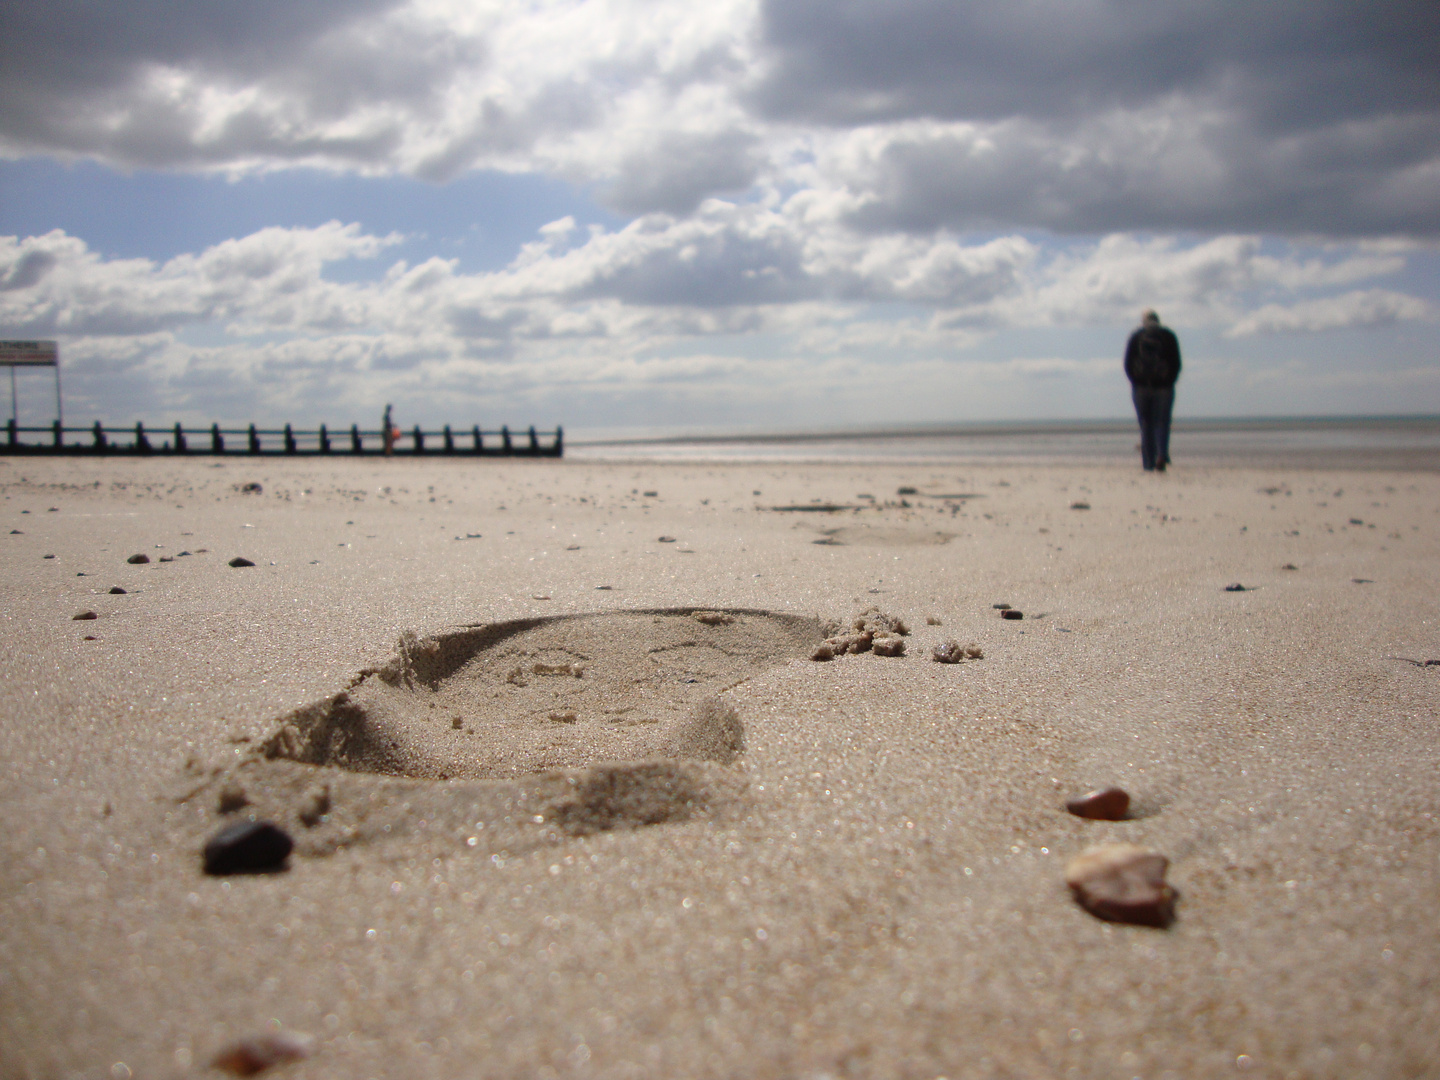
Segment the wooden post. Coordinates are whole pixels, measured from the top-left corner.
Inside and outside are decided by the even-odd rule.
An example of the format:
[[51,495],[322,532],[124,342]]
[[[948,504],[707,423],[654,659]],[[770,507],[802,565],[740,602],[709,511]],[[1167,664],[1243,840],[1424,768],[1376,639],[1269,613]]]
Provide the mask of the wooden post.
[[257,430],[255,424],[251,423],[248,429],[248,452],[252,454],[258,454],[260,451],[260,442]]
[[326,425],[322,424],[319,430],[318,439],[320,452],[327,455],[331,449]]
[[540,449],[535,425],[531,425],[528,432],[529,444],[529,454],[538,456]]
[[413,430],[413,452],[417,454],[424,452],[424,436],[420,426],[417,424]]
[[357,424],[352,424],[350,436],[352,452],[359,455],[362,451],[362,441]]
[[104,430],[100,422],[96,421],[93,426],[94,450],[102,452],[109,448],[108,447]]
[[63,428],[60,420],[58,419],[52,424],[53,440],[53,445],[57,448],[63,448]]
[[507,425],[502,425],[501,433],[502,438],[503,454],[510,455],[513,451],[511,436]]
[[481,431],[477,423],[472,429],[474,446],[474,451],[477,455],[483,452],[483,441]]
[[286,423],[284,430],[284,449],[286,454],[295,454],[297,447],[292,428],[291,423]]
[[213,423],[211,430],[211,447],[212,453],[219,454],[223,454],[225,450],[225,445],[223,437],[217,423]]
[[448,454],[453,454],[455,450],[453,437],[450,425],[446,424],[443,429],[443,444],[444,452]]
[[182,454],[187,453],[187,444],[181,424],[177,422],[174,427],[174,445],[177,453]]

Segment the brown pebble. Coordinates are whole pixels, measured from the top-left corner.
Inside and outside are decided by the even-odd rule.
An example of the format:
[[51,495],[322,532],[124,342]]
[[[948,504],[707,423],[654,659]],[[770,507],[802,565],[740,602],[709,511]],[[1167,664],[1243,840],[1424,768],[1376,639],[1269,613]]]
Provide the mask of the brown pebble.
[[128,591],[123,588],[118,586],[113,586],[109,591],[110,594],[115,595],[126,595]]
[[1122,788],[1112,787],[1093,790],[1081,796],[1068,800],[1065,805],[1067,810],[1074,815],[1088,819],[1117,821],[1123,819],[1129,807],[1130,797]]
[[310,1041],[302,1036],[284,1033],[274,1033],[241,1039],[224,1048],[211,1061],[212,1066],[239,1076],[252,1076],[276,1065],[303,1059],[310,1054]]
[[1023,612],[1017,609],[1009,608],[1002,610],[1001,615],[1003,619],[1012,620],[1018,620],[1023,619]]
[[81,640],[88,641],[94,641],[99,639],[94,635],[85,635]]
[[658,542],[663,543],[676,543],[676,538],[669,536],[662,536],[658,538]]
[[148,564],[150,560],[149,556],[143,553],[137,553],[127,558],[127,563],[139,565],[142,564]]
[[235,557],[229,561],[229,566],[236,568],[250,567],[254,567],[255,563],[243,557]]
[[1281,566],[1281,570],[1288,570],[1293,571],[1299,569],[1296,565],[1292,563],[1286,563]]
[[1241,583],[1236,582],[1228,585],[1224,587],[1224,591],[1229,592],[1239,592],[1250,591]]
[[1065,879],[1077,902],[1092,915],[1110,921],[1165,928],[1173,922],[1176,893],[1164,880],[1168,859],[1159,853],[1128,843],[1091,847],[1070,860],[1065,869]]
[[92,610],[76,613],[72,618],[72,621],[76,621],[93,620],[98,619],[98,614]]
[[42,559],[52,560],[57,557],[53,554],[45,554]]

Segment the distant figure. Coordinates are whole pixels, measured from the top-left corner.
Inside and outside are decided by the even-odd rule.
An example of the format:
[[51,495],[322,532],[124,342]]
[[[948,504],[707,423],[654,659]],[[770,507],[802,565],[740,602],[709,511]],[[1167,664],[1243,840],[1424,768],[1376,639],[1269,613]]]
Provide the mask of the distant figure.
[[392,406],[388,403],[385,408],[382,424],[383,451],[386,456],[392,455],[396,436],[396,431],[392,421]]
[[1142,325],[1128,339],[1123,367],[1132,387],[1132,397],[1141,432],[1142,466],[1147,471],[1164,471],[1170,460],[1168,446],[1175,385],[1181,370],[1181,359],[1178,340],[1173,332],[1162,325],[1156,312],[1148,309],[1142,316]]

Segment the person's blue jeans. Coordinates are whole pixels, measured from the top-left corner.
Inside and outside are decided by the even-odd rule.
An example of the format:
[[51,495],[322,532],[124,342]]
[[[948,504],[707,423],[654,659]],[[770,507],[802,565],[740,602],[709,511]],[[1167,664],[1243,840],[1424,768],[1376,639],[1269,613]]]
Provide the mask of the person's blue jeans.
[[1145,470],[1163,469],[1169,460],[1168,447],[1175,388],[1144,388],[1136,386],[1132,388],[1132,396],[1141,432],[1142,463]]

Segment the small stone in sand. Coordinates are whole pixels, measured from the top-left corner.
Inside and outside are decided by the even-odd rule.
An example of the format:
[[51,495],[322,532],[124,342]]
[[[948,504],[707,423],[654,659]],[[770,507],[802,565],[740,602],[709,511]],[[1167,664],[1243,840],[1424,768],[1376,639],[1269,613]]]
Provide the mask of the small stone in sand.
[[1007,608],[1001,611],[1002,618],[1008,620],[1018,620],[1023,619],[1023,612],[1017,609]]
[[221,1050],[212,1060],[212,1066],[237,1076],[249,1076],[257,1074],[279,1064],[300,1060],[308,1056],[310,1052],[310,1040],[301,1036],[284,1033],[272,1033],[238,1040]]
[[651,490],[643,492],[643,497],[651,498],[658,497],[658,491]]
[[1298,568],[1295,564],[1291,563],[1287,563],[1281,566],[1281,570],[1289,570],[1291,571],[1298,570]]
[[1076,501],[1071,504],[1070,508],[1074,510],[1088,510],[1091,508],[1089,503],[1084,501]]
[[321,784],[307,792],[304,801],[298,810],[298,817],[305,826],[312,828],[322,823],[331,810],[332,804],[330,789],[328,784]]
[[1070,860],[1065,871],[1065,879],[1077,902],[1091,914],[1104,920],[1165,928],[1174,920],[1175,892],[1164,880],[1168,859],[1159,853],[1131,844],[1121,843],[1090,848]]
[[1239,592],[1250,591],[1241,583],[1236,582],[1228,585],[1224,587],[1224,591],[1229,592]]
[[658,538],[658,542],[663,543],[676,543],[676,538],[669,536],[661,536]]
[[98,619],[98,614],[92,610],[76,613],[72,618],[72,621],[76,621],[93,620]]
[[1356,578],[1352,578],[1352,582],[1357,584],[1361,584],[1374,583],[1372,579]]
[[45,554],[42,559],[52,560],[57,557],[53,554]]
[[1124,818],[1130,803],[1130,796],[1122,789],[1114,786],[1090,791],[1083,795],[1071,799],[1066,802],[1066,809],[1072,814],[1086,819],[1118,821]]
[[452,716],[451,727],[455,730],[460,730],[463,726],[463,717],[458,715],[453,717]]
[[126,595],[128,591],[123,588],[118,586],[113,586],[109,591],[110,594],[115,595]]
[[94,641],[99,639],[94,635],[85,635],[81,640],[88,641]]
[[598,591],[611,591],[614,587],[611,585],[598,585],[594,587]]
[[255,563],[243,557],[235,557],[229,561],[228,565],[235,568],[254,567]]
[[217,811],[222,814],[230,814],[250,804],[250,800],[243,787],[234,781],[225,785],[219,793],[217,804]]
[[937,615],[926,615],[926,625],[939,626],[943,625],[942,621]]
[[580,550],[580,545],[576,544],[566,546],[565,550],[569,551],[573,551]]
[[13,529],[10,531],[10,535],[23,535],[22,531],[17,529]]
[[212,875],[270,872],[281,869],[293,848],[293,841],[285,832],[272,823],[264,821],[242,821],[221,829],[206,843],[203,854],[205,873]]
[[918,490],[914,487],[908,486],[902,486],[897,489],[897,495],[905,496],[918,494]]
[[263,490],[262,485],[257,482],[248,482],[236,486],[237,490],[243,493],[261,493]]
[[139,565],[149,563],[150,559],[148,555],[141,553],[137,553],[127,558],[127,563]]
[[937,662],[950,664],[959,663],[966,659],[983,659],[983,652],[980,647],[973,642],[963,647],[955,639],[933,647],[931,659]]
[[905,651],[905,640],[897,633],[880,633],[873,636],[871,648],[876,655],[891,657],[903,656]]
[[1008,603],[996,603],[991,605],[993,609],[1002,611],[1010,609],[1011,605]]

